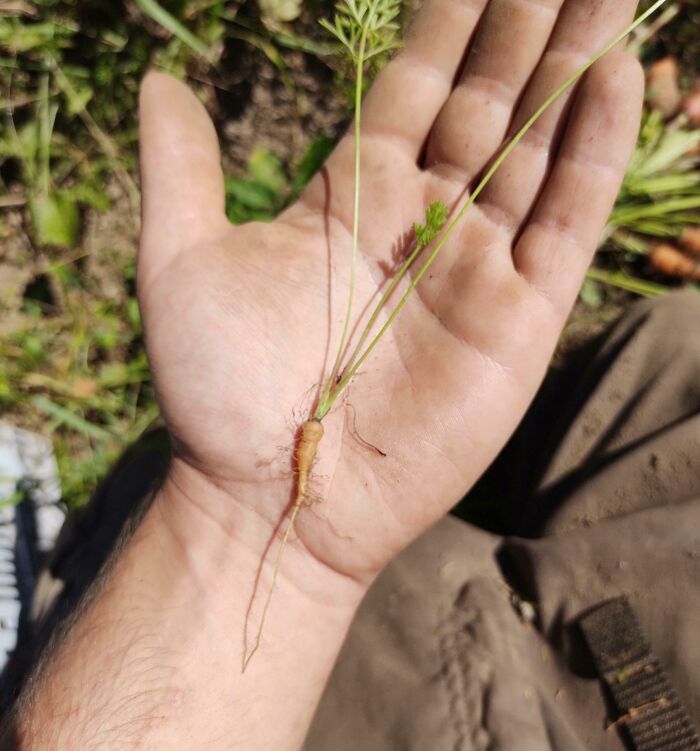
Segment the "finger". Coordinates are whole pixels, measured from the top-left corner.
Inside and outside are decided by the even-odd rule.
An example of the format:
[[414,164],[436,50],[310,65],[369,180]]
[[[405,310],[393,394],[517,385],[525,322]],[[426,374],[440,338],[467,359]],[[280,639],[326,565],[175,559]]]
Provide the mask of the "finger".
[[492,0],[468,55],[462,76],[436,121],[428,142],[425,166],[439,175],[453,179],[463,187],[473,175],[480,171],[501,143],[513,114],[514,108],[544,51],[564,0]]
[[143,225],[139,258],[140,274],[154,273],[161,268],[181,249],[219,233],[226,226],[223,179],[218,142],[214,127],[204,108],[188,87],[170,76],[156,72],[149,72],[142,82],[140,96],[140,153]]
[[401,142],[405,153],[412,159],[417,159],[437,114],[449,95],[466,49],[488,0],[427,0],[408,31],[404,47],[377,78],[363,104],[364,136],[382,135]]
[[[564,7],[547,52],[524,96],[510,132],[519,129],[548,95],[605,45],[631,21],[637,4],[636,0],[616,0],[594,4],[569,0]],[[574,91],[570,91],[553,104],[527,135],[509,158],[508,163],[490,182],[479,201],[479,206],[513,236],[517,235],[528,215],[546,177]],[[518,185],[517,192],[512,189],[513,183]]]
[[574,300],[613,206],[637,137],[644,91],[644,78],[639,62],[632,56],[618,51],[603,59],[590,70],[577,97],[559,154],[532,216],[514,250],[513,258],[516,269],[566,313]]

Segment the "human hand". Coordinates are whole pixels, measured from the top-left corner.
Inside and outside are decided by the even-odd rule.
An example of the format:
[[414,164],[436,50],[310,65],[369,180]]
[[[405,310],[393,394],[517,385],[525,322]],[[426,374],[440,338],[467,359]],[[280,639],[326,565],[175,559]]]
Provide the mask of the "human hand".
[[[463,222],[350,388],[347,400],[325,418],[326,435],[320,447],[314,486],[322,501],[298,516],[295,551],[347,577],[367,583],[395,554],[449,509],[484,471],[518,423],[538,387],[614,201],[636,137],[643,86],[641,69],[634,59],[618,51],[603,59],[587,75],[568,118],[563,97],[516,149]],[[296,205],[272,223],[231,227],[226,219],[219,151],[212,124],[185,86],[161,74],[149,74],[143,85],[141,109],[144,224],[138,268],[139,294],[157,393],[177,451],[169,481],[175,506],[189,502],[236,539],[261,552],[289,502],[294,482],[279,445],[294,445],[290,421],[308,418],[312,392],[338,343],[349,275],[353,180],[352,137],[347,135]],[[374,297],[407,232],[435,199],[453,206],[488,163],[509,131],[521,124],[559,83],[602,47],[632,19],[636,0],[527,0],[428,0],[412,27],[404,48],[380,75],[363,106],[361,227],[355,310]]]
[[[565,128],[561,101],[514,152],[448,243],[386,336],[357,376],[345,403],[327,415],[314,484],[322,501],[301,513],[278,580],[263,651],[245,674],[235,669],[250,616],[246,584],[270,586],[269,545],[294,489],[289,460],[277,447],[294,443],[288,424],[300,410],[306,419],[326,361],[337,345],[349,274],[353,143],[347,136],[299,201],[272,224],[231,227],[225,218],[223,184],[214,127],[187,88],[164,75],[148,75],[142,90],[143,233],[138,264],[138,288],[155,385],[177,451],[168,478],[128,542],[121,545],[65,636],[52,651],[0,733],[0,747],[75,749],[122,748],[299,749],[360,597],[372,578],[391,557],[446,511],[481,474],[514,429],[537,388],[617,192],[635,138],[642,94],[641,70],[635,61],[619,53],[600,62],[589,73]],[[403,50],[378,79],[364,106],[362,224],[356,297],[359,309],[377,292],[395,248],[433,200],[454,204],[492,157],[513,121],[518,124],[563,80],[623,28],[637,5],[631,0],[490,0],[454,0],[427,0]],[[465,73],[452,86],[467,47]]]

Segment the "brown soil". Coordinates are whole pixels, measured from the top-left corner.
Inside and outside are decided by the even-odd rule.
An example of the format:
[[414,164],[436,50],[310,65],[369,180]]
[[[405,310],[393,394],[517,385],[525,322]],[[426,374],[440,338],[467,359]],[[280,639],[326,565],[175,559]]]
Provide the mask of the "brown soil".
[[235,106],[241,110],[235,115],[226,117],[220,130],[225,168],[232,172],[244,169],[249,155],[254,145],[269,150],[287,164],[298,158],[308,144],[319,135],[334,137],[339,134],[348,116],[347,102],[335,90],[332,72],[317,59],[298,51],[289,51],[284,54],[285,70],[281,72],[268,60],[260,54],[242,56],[237,74],[229,81],[225,91],[217,89],[215,94],[219,108],[226,101],[236,97]]
[[[285,165],[290,165],[313,139],[321,135],[334,137],[339,134],[348,116],[347,103],[333,84],[333,72],[317,58],[297,51],[283,51],[284,71],[279,71],[261,52],[240,41],[232,55],[222,61],[219,69],[229,71],[215,83],[191,80],[191,84],[204,94],[206,105],[218,127],[225,171],[231,175],[244,174],[249,155],[254,147],[263,147],[278,156]],[[85,210],[82,239],[78,248],[51,254],[51,263],[83,259],[82,275],[86,288],[94,290],[95,297],[117,303],[123,302],[127,294],[124,285],[124,267],[135,258],[139,228],[137,211],[118,182],[115,178],[107,188],[112,205],[105,211]],[[4,209],[0,218],[0,336],[5,336],[24,327],[29,321],[20,311],[25,288],[45,270],[48,259],[33,246],[24,229],[29,223],[24,207]]]

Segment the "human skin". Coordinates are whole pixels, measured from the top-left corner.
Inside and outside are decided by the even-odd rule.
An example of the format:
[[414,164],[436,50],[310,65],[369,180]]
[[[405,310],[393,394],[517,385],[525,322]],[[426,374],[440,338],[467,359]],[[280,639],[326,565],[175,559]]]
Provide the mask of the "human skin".
[[[249,647],[271,579],[272,559],[268,546],[293,492],[289,458],[278,447],[293,444],[292,420],[309,416],[310,395],[339,339],[349,274],[353,141],[347,135],[298,202],[271,224],[228,225],[217,136],[205,111],[185,85],[153,72],[143,82],[141,100],[143,227],[138,263],[138,290],[155,387],[175,447],[172,466],[149,511],[61,645],[35,679],[12,719],[16,749],[299,749],[355,609],[375,576],[404,547],[448,511],[489,465],[516,426],[539,385],[616,196],[637,132],[644,80],[637,61],[617,50],[594,66],[574,96],[561,99],[525,138],[463,221],[392,327],[356,377],[346,400],[328,415],[315,469],[317,503],[302,510],[282,564],[260,649],[245,672],[241,671],[246,627]],[[435,199],[454,206],[508,135],[562,81],[631,21],[637,2],[612,0],[428,0],[412,26],[403,49],[379,76],[363,106],[361,223],[356,295],[359,310],[375,294],[402,239]],[[258,573],[257,597],[247,611]]]

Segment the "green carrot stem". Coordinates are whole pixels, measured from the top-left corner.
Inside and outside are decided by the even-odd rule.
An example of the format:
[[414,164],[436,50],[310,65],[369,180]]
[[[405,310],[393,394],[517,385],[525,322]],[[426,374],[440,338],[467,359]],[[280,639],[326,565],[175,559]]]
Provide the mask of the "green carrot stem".
[[621,271],[612,271],[596,268],[591,268],[587,273],[587,278],[593,281],[601,283],[631,292],[638,295],[648,297],[653,297],[668,293],[671,289],[667,286],[645,280],[632,277]]
[[347,363],[346,370],[352,367],[355,362],[377,319],[387,301],[415,259],[424,248],[420,243],[417,243],[402,265],[393,276],[390,283],[378,302],[353,351]]
[[358,248],[360,203],[361,153],[360,144],[362,91],[365,60],[365,51],[369,24],[364,27],[360,41],[356,64],[354,131],[354,196],[353,229],[351,259],[351,270],[347,309],[340,342],[334,364],[318,403],[325,403],[336,380],[349,332],[352,313],[354,293],[356,278],[356,265]]
[[[389,328],[404,305],[437,256],[451,236],[467,210],[471,207],[510,154],[534,125],[553,103],[580,79],[588,70],[669,0],[658,0],[653,5],[620,34],[573,74],[553,92],[503,148],[501,152],[444,232],[441,238],[411,282],[406,291],[390,314],[387,320],[355,363],[345,371],[342,377],[325,399],[319,405],[314,416],[320,420],[327,413]],[[404,264],[397,273],[400,280],[408,270],[409,265]],[[382,298],[379,305],[386,301]]]

